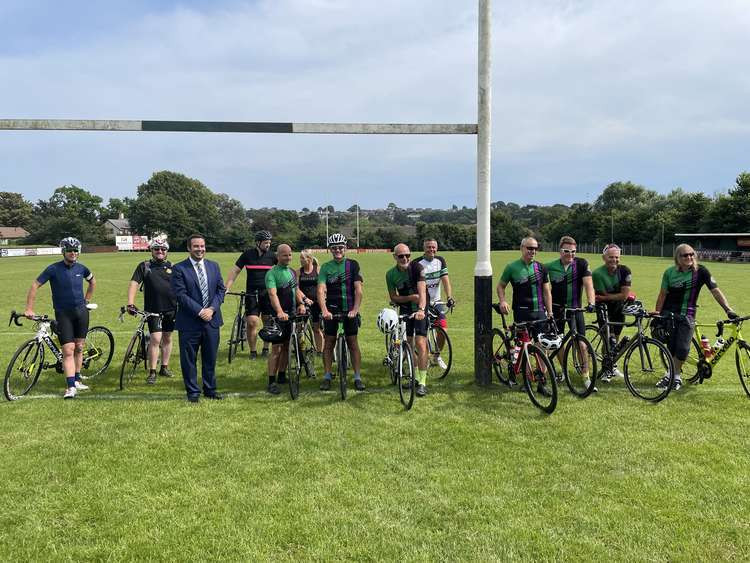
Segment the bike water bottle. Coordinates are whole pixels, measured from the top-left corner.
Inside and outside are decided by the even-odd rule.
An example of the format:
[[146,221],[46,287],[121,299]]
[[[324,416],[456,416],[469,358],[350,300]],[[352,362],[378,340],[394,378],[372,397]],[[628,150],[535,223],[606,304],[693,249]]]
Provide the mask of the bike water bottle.
[[511,355],[511,364],[515,364],[516,361],[520,353],[521,347],[516,344],[513,349]]
[[710,358],[713,354],[713,350],[711,346],[710,342],[707,336],[703,335],[700,341],[701,348],[706,358]]
[[714,353],[718,352],[724,345],[725,341],[722,337],[718,337],[716,341],[713,346],[713,349]]

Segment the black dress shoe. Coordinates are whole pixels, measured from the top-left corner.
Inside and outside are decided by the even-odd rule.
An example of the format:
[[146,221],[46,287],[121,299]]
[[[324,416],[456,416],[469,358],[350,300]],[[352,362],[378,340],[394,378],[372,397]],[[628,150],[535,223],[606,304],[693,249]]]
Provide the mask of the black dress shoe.
[[355,379],[354,382],[355,389],[358,391],[363,391],[365,390],[365,386],[361,379]]
[[187,396],[187,401],[193,403],[198,403],[200,399],[200,397],[198,396]]
[[209,400],[223,400],[224,398],[224,396],[220,394],[214,394],[210,395],[205,395],[205,398]]

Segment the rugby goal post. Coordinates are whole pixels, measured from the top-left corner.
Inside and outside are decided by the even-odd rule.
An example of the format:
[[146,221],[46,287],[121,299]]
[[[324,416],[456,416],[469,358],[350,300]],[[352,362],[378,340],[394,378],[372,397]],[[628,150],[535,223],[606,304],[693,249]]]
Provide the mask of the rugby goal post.
[[490,368],[492,319],[491,312],[492,290],[492,270],[490,258],[491,100],[491,0],[478,0],[478,118],[476,124],[347,123],[236,122],[192,121],[61,119],[0,119],[0,130],[126,131],[256,133],[319,134],[435,135],[458,134],[477,135],[477,244],[474,277],[474,325],[475,347],[474,362],[476,382],[485,386],[491,382]]

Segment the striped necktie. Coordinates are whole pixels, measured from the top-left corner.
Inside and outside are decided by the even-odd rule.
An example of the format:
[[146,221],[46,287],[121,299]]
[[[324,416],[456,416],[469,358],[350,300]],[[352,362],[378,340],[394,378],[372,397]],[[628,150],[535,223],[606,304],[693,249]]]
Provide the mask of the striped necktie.
[[196,265],[198,274],[198,278],[203,300],[203,308],[207,307],[209,303],[209,297],[206,276],[203,269],[202,265],[199,261]]

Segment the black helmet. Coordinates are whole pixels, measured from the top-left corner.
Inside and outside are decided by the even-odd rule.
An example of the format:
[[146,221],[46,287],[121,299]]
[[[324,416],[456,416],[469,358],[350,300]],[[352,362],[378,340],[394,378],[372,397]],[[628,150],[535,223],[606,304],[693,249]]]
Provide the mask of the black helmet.
[[262,230],[255,233],[255,241],[257,242],[261,242],[267,240],[271,240],[272,236],[270,232],[266,230]]
[[262,328],[258,333],[261,339],[265,342],[273,344],[278,344],[283,343],[284,339],[284,335],[282,330],[276,322],[270,323]]

